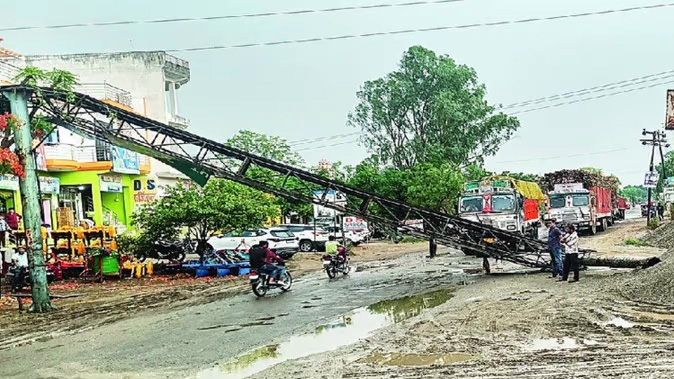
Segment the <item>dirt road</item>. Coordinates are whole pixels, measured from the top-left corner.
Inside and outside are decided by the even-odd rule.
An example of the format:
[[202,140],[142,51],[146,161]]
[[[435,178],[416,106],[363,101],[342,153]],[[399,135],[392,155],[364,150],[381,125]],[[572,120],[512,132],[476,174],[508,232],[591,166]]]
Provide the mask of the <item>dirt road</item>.
[[[379,258],[398,258],[357,263],[351,276],[329,281],[323,272],[309,273],[296,281],[293,291],[258,300],[248,293],[232,296],[218,286],[209,287],[213,296],[203,297],[198,291],[186,306],[161,307],[124,316],[106,308],[101,315],[110,321],[87,330],[83,325],[73,333],[52,336],[42,333],[35,343],[0,351],[0,359],[11,364],[0,365],[0,377],[33,378],[242,378],[250,376],[257,378],[317,378],[456,377],[460,378],[567,377],[607,378],[628,377],[671,377],[674,373],[674,310],[631,303],[607,289],[626,271],[592,270],[584,273],[580,284],[556,283],[545,274],[504,274],[488,276],[467,274],[482,266],[481,261],[444,248],[435,260],[425,259],[425,244],[412,246],[418,253],[401,254],[411,248],[403,245],[383,247]],[[581,244],[614,254],[637,254],[622,248],[625,238],[631,238],[643,228],[629,221],[611,229],[606,234],[581,240]],[[299,271],[320,265],[316,256],[299,261]],[[659,255],[663,250],[642,247],[638,254]],[[378,259],[374,254],[362,253],[361,260]]]

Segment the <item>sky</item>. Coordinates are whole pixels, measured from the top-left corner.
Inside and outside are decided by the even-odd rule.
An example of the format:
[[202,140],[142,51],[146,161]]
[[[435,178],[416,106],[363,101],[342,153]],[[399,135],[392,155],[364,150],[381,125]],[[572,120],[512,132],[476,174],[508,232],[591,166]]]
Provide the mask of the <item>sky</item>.
[[[323,158],[355,165],[369,153],[357,143],[357,130],[346,125],[347,114],[356,106],[356,93],[363,82],[381,77],[395,69],[405,49],[419,44],[475,68],[492,104],[507,104],[545,97],[671,70],[674,52],[669,46],[674,37],[674,28],[668,27],[674,15],[674,6],[650,10],[541,22],[284,45],[191,52],[172,53],[191,62],[191,81],[179,90],[180,113],[191,120],[190,131],[221,142],[242,129],[280,136],[290,141],[325,138],[314,143],[293,145],[311,166]],[[668,3],[664,0],[467,0],[444,4],[192,22],[0,32],[4,46],[27,55],[182,49],[197,47],[300,39],[533,18]],[[618,175],[624,184],[640,184],[647,169],[650,149],[640,144],[641,130],[661,128],[665,117],[665,94],[668,86],[665,79],[645,84],[664,83],[651,88],[593,100],[520,114],[521,126],[514,139],[504,144],[499,152],[486,160],[488,170],[541,173],[559,169],[593,166]],[[404,2],[409,0],[229,0],[225,1],[119,0],[112,2],[76,0],[2,0],[2,27],[231,15]]]

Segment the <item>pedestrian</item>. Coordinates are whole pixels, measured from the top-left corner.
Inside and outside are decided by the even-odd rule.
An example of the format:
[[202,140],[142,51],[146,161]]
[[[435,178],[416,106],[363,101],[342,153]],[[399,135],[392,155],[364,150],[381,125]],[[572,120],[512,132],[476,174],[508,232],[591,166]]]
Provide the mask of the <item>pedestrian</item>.
[[12,231],[17,231],[19,228],[19,223],[22,218],[22,216],[16,213],[14,208],[10,208],[8,213],[5,217],[5,219],[9,227]]
[[436,256],[437,250],[437,244],[434,238],[432,236],[429,240],[429,256],[430,258],[434,258]]
[[5,219],[3,215],[0,215],[0,248],[5,248],[6,246],[7,231],[11,230]]
[[28,265],[28,258],[24,247],[18,247],[15,253],[13,254],[11,262],[13,274],[11,285],[11,289],[12,293],[16,293],[20,289],[23,287],[23,282],[27,271]]
[[660,222],[664,220],[664,214],[665,208],[663,204],[661,203],[660,202],[657,206],[657,211]]
[[562,247],[561,243],[562,233],[556,225],[555,220],[547,220],[546,224],[548,228],[548,246],[550,253],[551,258],[552,276],[554,278],[561,278],[563,271],[562,251]]
[[566,229],[567,233],[563,236],[561,241],[565,250],[565,258],[563,271],[563,275],[560,281],[567,281],[570,272],[573,271],[574,275],[573,280],[569,280],[569,283],[579,282],[579,254],[578,248],[579,238],[574,225],[568,225]]

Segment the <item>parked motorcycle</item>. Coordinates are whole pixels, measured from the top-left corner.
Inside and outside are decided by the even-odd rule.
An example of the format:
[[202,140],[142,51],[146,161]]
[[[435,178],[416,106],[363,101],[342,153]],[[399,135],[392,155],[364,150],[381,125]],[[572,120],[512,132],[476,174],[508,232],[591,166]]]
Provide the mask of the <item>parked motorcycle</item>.
[[284,283],[283,285],[277,284],[276,281],[270,283],[270,274],[260,272],[259,269],[252,269],[249,276],[250,281],[253,293],[258,297],[264,297],[269,290],[274,288],[278,288],[282,291],[285,292],[289,291],[292,285],[292,278],[290,273],[283,266],[280,278]]
[[147,258],[160,259],[164,259],[182,262],[185,258],[187,254],[195,251],[195,243],[186,237],[183,241],[177,242],[158,241],[152,244],[150,248],[147,251],[138,253],[136,256],[140,262],[144,262]]
[[345,259],[340,257],[339,255],[324,255],[322,258],[324,268],[329,278],[334,279],[340,271],[344,276],[348,274],[350,270],[348,258]]

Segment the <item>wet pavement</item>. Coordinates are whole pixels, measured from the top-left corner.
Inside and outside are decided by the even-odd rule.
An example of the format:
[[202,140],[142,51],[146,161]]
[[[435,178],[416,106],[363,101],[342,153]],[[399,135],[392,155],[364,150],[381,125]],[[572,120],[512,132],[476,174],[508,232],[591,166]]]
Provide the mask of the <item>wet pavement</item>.
[[[349,276],[329,280],[324,272],[313,273],[296,280],[290,292],[271,291],[265,298],[258,299],[250,292],[223,300],[173,311],[163,311],[123,320],[95,329],[0,352],[0,360],[14,364],[0,366],[0,377],[69,377],[74,371],[113,377],[132,374],[139,377],[200,378],[241,378],[267,368],[275,363],[319,352],[330,351],[355,342],[370,335],[373,331],[419,314],[425,309],[440,305],[451,297],[451,289],[468,278],[461,268],[480,266],[482,261],[457,254],[452,256],[442,254],[433,260],[426,260],[424,251],[390,261],[374,262],[357,266]],[[25,358],[40,355],[40,368],[35,367]],[[450,357],[427,357],[423,359],[450,359]],[[393,360],[415,359],[407,357],[392,357]]]

